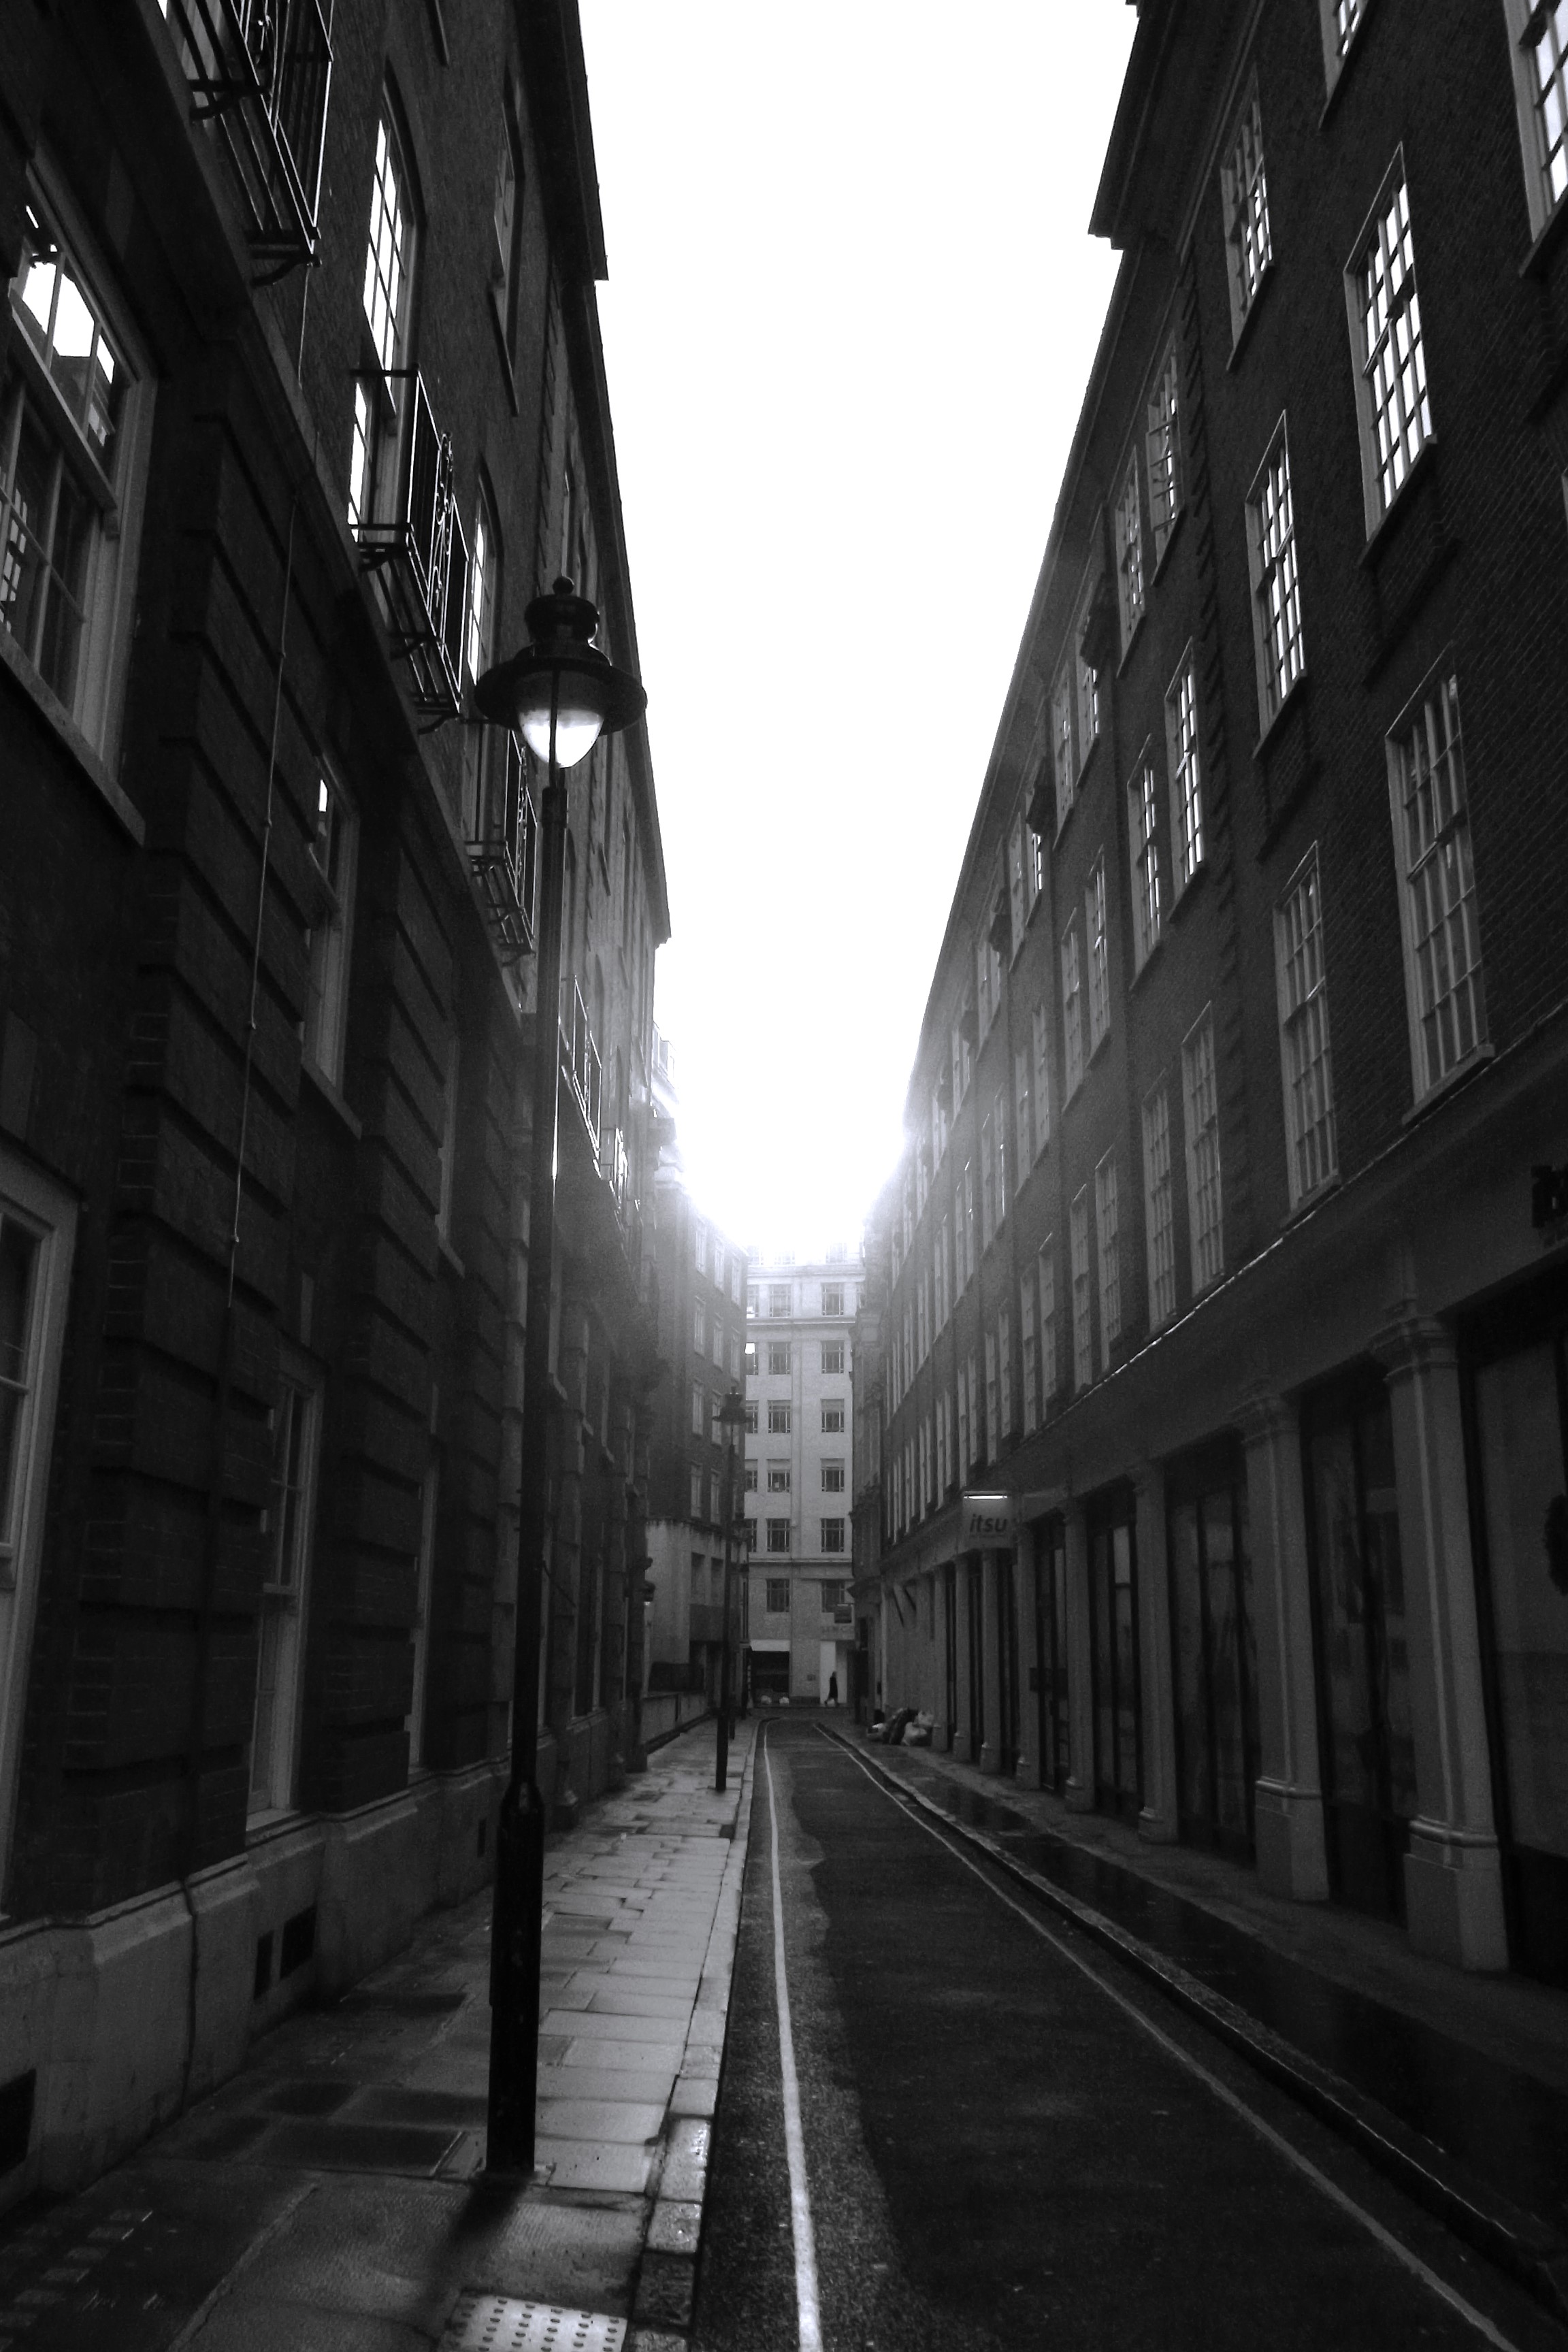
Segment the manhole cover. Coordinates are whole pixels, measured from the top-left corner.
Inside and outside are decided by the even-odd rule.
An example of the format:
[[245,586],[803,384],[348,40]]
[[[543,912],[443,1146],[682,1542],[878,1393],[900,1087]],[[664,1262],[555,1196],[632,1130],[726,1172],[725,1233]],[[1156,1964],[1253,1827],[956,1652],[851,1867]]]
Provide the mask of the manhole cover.
[[461,2296],[442,2340],[441,2352],[623,2352],[627,2325],[624,2319],[526,2300],[468,2291]]

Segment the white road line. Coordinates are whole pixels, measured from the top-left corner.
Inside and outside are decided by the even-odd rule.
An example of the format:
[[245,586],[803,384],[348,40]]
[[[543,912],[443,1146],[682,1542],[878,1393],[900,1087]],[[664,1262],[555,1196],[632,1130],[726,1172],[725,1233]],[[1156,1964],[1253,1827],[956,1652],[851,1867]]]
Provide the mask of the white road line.
[[778,1816],[768,1744],[764,1738],[763,1747],[769,1790],[775,1986],[796,2282],[799,2352],[821,2352],[822,2341],[818,2306],[814,2230],[810,2205],[786,1975],[779,1855]]
[[[1126,2013],[1150,2037],[1345,2213],[1354,2219],[1381,2246],[1500,2352],[1519,2352],[1514,2343],[1321,2169],[1247,2105],[1234,2091],[1163,2031],[1021,1904],[1002,1890],[980,1865],[949,1842],[918,1810],[900,1805],[900,1809],[1009,1909]],[[853,1750],[842,1749],[875,1786],[895,1804],[900,1801]]]

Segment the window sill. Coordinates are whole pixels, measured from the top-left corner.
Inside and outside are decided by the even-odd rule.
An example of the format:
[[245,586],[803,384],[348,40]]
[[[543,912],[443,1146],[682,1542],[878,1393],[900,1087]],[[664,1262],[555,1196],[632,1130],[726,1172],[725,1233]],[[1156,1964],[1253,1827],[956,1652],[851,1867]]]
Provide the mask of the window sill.
[[0,626],[0,667],[8,671],[90,786],[97,792],[137,847],[145,846],[145,827],[142,815],[65,708],[5,629]]
[[1281,1233],[1288,1233],[1307,1220],[1328,1199],[1342,1189],[1342,1179],[1338,1170],[1324,1179],[1309,1192],[1302,1195],[1281,1222]]
[[1164,937],[1163,923],[1162,927],[1135,971],[1131,984],[1137,989],[1158,955]]
[[1327,69],[1331,77],[1324,105],[1320,117],[1320,131],[1325,129],[1338,100],[1340,91],[1364,44],[1365,26],[1373,5],[1373,0],[1363,0],[1363,10],[1352,33],[1350,46],[1344,56],[1328,63]]
[[1147,617],[1147,603],[1145,599],[1135,617],[1131,630],[1121,651],[1116,667],[1115,676],[1119,680],[1122,677],[1131,660]]
[[1252,750],[1254,761],[1263,761],[1276,746],[1289,719],[1295,716],[1305,701],[1309,675],[1303,667],[1298,674],[1278,708],[1263,726]]
[[1434,1084],[1403,1116],[1402,1125],[1408,1128],[1417,1123],[1448,1097],[1495,1059],[1496,1048],[1489,1040],[1480,1044]]
[[1226,362],[1227,371],[1234,371],[1239,364],[1252,333],[1253,325],[1276,274],[1276,267],[1271,258],[1261,272],[1257,289],[1244,315],[1233,330],[1233,350]]
[[520,404],[508,335],[504,299],[499,289],[492,283],[489,289],[489,306],[497,338],[498,351],[506,394],[514,417],[520,413]]
[[1156,585],[1160,583],[1171,556],[1171,551],[1179,535],[1185,509],[1184,503],[1178,507],[1166,533],[1163,547],[1158,551],[1152,578],[1152,584]]
[[1195,892],[1204,882],[1208,871],[1208,863],[1205,857],[1199,860],[1186,882],[1178,891],[1164,919],[1166,925],[1176,921],[1184,916]]
[[1542,274],[1547,269],[1563,236],[1568,234],[1568,195],[1560,198],[1519,266],[1518,274],[1521,278]]
[[308,1052],[301,1058],[301,1073],[338,1118],[356,1142],[363,1139],[363,1125],[335,1085]]
[[1372,527],[1359,562],[1363,568],[1375,571],[1388,544],[1396,534],[1405,518],[1416,502],[1421,487],[1435,466],[1437,437],[1435,432],[1425,441],[1389,504]]

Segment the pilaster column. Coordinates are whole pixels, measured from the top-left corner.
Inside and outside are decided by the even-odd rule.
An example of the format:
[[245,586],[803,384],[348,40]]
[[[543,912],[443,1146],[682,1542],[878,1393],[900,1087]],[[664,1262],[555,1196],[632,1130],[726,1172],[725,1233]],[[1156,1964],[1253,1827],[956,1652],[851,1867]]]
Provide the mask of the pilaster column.
[[1002,1715],[1001,1692],[1001,1631],[1002,1580],[999,1570],[999,1554],[994,1549],[986,1549],[981,1556],[983,1715],[984,1735],[981,1744],[978,1761],[982,1771],[992,1775],[1000,1772]]
[[980,1743],[972,1716],[972,1693],[973,1679],[971,1670],[972,1633],[969,1591],[970,1556],[960,1553],[955,1562],[956,1700],[957,1718],[952,1753],[961,1760],[978,1763]]
[[1069,1504],[1064,1514],[1065,1571],[1069,1724],[1069,1771],[1064,1793],[1067,1805],[1077,1811],[1093,1810],[1095,1797],[1093,1701],[1089,1581],[1089,1548],[1086,1513],[1080,1504]]
[[1037,1556],[1037,1535],[1032,1526],[1020,1528],[1016,1540],[1016,1583],[1018,1645],[1017,1677],[1020,1717],[1018,1727],[1019,1756],[1017,1777],[1019,1785],[1037,1790],[1043,1785],[1043,1760],[1039,1752],[1040,1703],[1033,1682],[1038,1653]]
[[1255,1790],[1255,1832],[1259,1881],[1268,1891],[1300,1900],[1325,1900],[1329,1891],[1319,1747],[1317,1703],[1299,1416],[1282,1399],[1270,1395],[1253,1398],[1239,1417],[1245,1454],[1258,1690],[1260,1769]]
[[1456,1353],[1450,1333],[1436,1322],[1406,1316],[1381,1333],[1373,1350],[1385,1369],[1390,1390],[1418,1810],[1405,1865],[1407,1923],[1412,1944],[1473,1970],[1506,1969],[1508,1951],[1486,1723]]
[[1134,1475],[1136,1566],[1140,1655],[1141,1739],[1143,1798],[1139,1818],[1140,1835],[1152,1842],[1174,1843],[1179,1835],[1164,1476],[1159,1465],[1146,1465]]
[[952,1684],[955,1694],[959,1686],[956,1651],[956,1622],[952,1638],[949,1632],[947,1608],[948,1563],[940,1563],[933,1571],[936,1636],[936,1688],[932,1707],[934,1719],[933,1747],[942,1752],[952,1752],[956,1739],[958,1724],[946,1714],[951,1647]]

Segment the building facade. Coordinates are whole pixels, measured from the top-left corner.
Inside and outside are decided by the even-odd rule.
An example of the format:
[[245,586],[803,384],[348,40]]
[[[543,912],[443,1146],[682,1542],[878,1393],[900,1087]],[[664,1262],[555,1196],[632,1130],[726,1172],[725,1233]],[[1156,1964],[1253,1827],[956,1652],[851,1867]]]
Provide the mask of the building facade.
[[240,2063],[251,2033],[396,1949],[419,1910],[484,1879],[506,1759],[515,1604],[530,1079],[538,1020],[559,1029],[562,1079],[554,1418],[543,1628],[542,1785],[564,1802],[637,1759],[641,1623],[627,1570],[641,1555],[653,1337],[642,1298],[653,954],[668,924],[652,773],[640,727],[572,771],[563,1007],[532,1002],[536,778],[518,739],[468,719],[473,678],[523,635],[523,606],[563,569],[598,601],[611,656],[637,667],[594,283],[605,269],[580,37],[573,0],[458,15],[428,0],[259,9],[235,0],[135,0],[112,11],[28,0],[0,33],[0,755],[7,833],[0,890],[0,2199],[84,2179]]
[[[645,1653],[645,1721],[651,1727],[664,1692],[681,1692],[716,1705],[720,1693],[725,1592],[725,1512],[732,1524],[742,1516],[742,1473],[738,1444],[726,1478],[726,1433],[718,1416],[725,1396],[742,1392],[746,1338],[744,1253],[698,1209],[686,1183],[674,1132],[678,1108],[668,1042],[656,1033],[654,1087],[660,1117],[660,1149],[654,1186],[658,1343],[662,1374],[655,1402],[649,1460],[647,1546],[651,1591]],[[731,1573],[742,1565],[732,1532],[730,1557]],[[739,1645],[735,1642],[731,1670],[738,1691]]]
[[1568,1980],[1568,844],[1558,817],[1568,716],[1568,161],[1562,12],[1517,5],[1185,6],[1144,5],[1092,219],[1122,261],[932,982],[908,1103],[908,1150],[873,1234],[882,1422],[879,1471],[862,1489],[858,1604],[894,1701],[927,1705],[957,1751],[1135,1822],[1144,1837],[1216,1845],[1287,1896],[1334,1900],[1401,1924],[1418,1948],[1464,1965]]
[[849,1697],[854,1630],[849,1591],[852,1565],[849,1515],[853,1491],[852,1323],[859,1298],[859,1259],[836,1245],[821,1259],[796,1264],[793,1256],[749,1253],[747,1299],[748,1366],[744,1499],[751,1560],[748,1598],[749,1688],[757,1696],[846,1703]]

